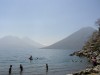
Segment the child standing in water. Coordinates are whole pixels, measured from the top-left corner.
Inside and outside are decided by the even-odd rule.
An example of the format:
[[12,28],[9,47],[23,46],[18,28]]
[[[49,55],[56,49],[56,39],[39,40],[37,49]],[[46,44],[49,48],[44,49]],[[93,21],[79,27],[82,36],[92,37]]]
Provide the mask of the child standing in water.
[[12,70],[12,65],[10,65],[9,71],[9,75],[11,74]]
[[48,73],[48,64],[46,64],[46,70]]
[[23,70],[23,67],[20,63],[20,72],[24,71]]

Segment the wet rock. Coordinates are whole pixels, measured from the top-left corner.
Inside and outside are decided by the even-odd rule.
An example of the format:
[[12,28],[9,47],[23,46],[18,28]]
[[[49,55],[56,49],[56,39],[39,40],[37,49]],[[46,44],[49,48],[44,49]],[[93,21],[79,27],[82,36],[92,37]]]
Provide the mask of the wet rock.
[[72,75],[79,75],[79,73],[75,73]]
[[72,53],[71,55],[70,53],[70,56],[74,56],[75,54],[76,53]]

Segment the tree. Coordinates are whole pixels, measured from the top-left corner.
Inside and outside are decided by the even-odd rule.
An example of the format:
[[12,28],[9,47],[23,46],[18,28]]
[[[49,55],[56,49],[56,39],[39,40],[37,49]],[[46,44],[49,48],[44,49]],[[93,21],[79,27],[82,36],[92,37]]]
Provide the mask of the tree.
[[100,34],[100,19],[99,19],[95,22],[98,27],[99,32]]

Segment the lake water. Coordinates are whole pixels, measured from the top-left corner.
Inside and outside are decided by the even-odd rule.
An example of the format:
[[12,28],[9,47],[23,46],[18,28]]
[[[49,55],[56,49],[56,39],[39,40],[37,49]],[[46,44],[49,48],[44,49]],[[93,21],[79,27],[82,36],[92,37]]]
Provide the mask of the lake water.
[[[11,75],[66,75],[68,73],[72,73],[76,71],[78,71],[82,69],[84,69],[91,63],[88,63],[87,59],[82,57],[81,58],[76,56],[69,56],[70,53],[73,53],[73,50],[66,50],[50,49],[30,49],[28,50],[0,50],[0,75],[8,75],[8,73],[9,65],[13,65],[12,69],[12,73]],[[20,72],[19,65],[22,64],[24,68],[24,69],[23,73],[20,74]],[[46,72],[45,66],[46,62],[48,64],[49,68],[48,72]],[[31,54],[33,56],[33,60],[31,62],[28,58],[30,57]]]

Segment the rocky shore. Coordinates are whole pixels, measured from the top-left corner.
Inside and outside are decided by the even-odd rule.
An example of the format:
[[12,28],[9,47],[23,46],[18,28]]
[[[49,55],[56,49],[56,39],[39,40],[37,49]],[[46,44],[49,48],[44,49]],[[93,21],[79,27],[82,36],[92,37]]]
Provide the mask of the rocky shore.
[[78,72],[71,74],[66,74],[69,75],[100,75],[100,31],[95,31],[93,34],[85,44],[83,48],[82,49],[82,50],[75,52],[72,54],[70,54],[70,56],[77,55],[75,56],[83,57],[83,56],[88,58],[89,62],[92,62],[92,57],[96,57],[95,58],[97,62],[97,65],[95,66],[90,67],[92,68],[88,68],[79,72]]

